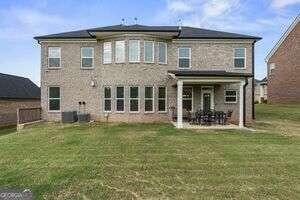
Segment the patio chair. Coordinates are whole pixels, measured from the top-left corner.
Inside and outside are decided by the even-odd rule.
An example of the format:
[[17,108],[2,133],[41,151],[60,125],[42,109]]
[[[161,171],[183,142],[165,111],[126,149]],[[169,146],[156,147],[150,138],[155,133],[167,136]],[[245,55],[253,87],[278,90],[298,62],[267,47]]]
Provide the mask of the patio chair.
[[225,113],[224,121],[224,125],[227,125],[228,123],[228,119],[230,119],[232,115],[233,111],[234,110],[228,110],[226,114]]
[[190,123],[193,124],[197,124],[197,117],[195,112],[192,112],[191,114]]

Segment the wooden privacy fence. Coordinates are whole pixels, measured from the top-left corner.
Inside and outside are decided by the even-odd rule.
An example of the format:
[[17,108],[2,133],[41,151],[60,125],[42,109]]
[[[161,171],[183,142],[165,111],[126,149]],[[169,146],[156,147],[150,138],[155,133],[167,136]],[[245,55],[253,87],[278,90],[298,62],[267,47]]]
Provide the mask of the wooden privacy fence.
[[17,124],[22,124],[30,122],[38,121],[41,120],[41,107],[37,107],[35,108],[19,108],[17,111]]

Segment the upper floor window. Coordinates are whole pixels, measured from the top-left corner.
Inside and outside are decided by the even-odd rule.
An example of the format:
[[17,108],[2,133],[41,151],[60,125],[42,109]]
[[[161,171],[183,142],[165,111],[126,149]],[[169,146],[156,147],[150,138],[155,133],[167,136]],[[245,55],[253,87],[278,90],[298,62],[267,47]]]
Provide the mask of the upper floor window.
[[118,63],[124,63],[125,61],[125,41],[116,41],[115,52],[115,62]]
[[49,111],[59,111],[60,109],[60,88],[58,87],[49,87],[49,91],[48,102]]
[[61,48],[59,47],[49,47],[48,50],[48,67],[51,68],[60,68],[61,66]]
[[152,41],[145,41],[144,44],[144,62],[149,63],[153,63],[154,61],[154,42]]
[[84,68],[93,68],[94,56],[94,48],[92,47],[82,47],[81,50],[81,67]]
[[178,49],[178,62],[179,68],[190,68],[191,58],[191,48],[182,47]]
[[112,47],[111,42],[105,42],[103,45],[103,64],[108,64],[112,62]]
[[165,64],[167,63],[167,44],[163,42],[159,42],[158,45],[158,63]]
[[129,40],[129,53],[128,51],[129,58],[129,62],[139,62],[140,60],[140,41],[138,40]]
[[246,53],[246,49],[244,48],[235,48],[234,51],[234,67],[237,68],[246,68],[245,61]]

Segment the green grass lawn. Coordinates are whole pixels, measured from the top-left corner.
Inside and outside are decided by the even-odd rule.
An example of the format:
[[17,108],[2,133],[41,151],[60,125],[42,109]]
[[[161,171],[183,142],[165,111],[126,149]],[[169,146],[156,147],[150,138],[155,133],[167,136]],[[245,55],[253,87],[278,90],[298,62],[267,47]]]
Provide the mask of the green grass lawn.
[[[7,187],[30,188],[33,192],[36,199],[178,199],[300,199],[300,135],[294,134],[283,134],[282,130],[272,127],[282,123],[281,117],[286,115],[282,113],[278,114],[274,106],[258,105],[258,122],[252,126],[259,130],[254,132],[248,131],[229,130],[223,131],[205,131],[177,130],[169,124],[102,124],[80,125],[43,124],[24,129],[18,134],[10,129],[6,132],[0,130],[0,187]],[[299,106],[277,108],[282,112],[290,112],[293,116],[288,115],[287,122],[291,124],[299,123]]]

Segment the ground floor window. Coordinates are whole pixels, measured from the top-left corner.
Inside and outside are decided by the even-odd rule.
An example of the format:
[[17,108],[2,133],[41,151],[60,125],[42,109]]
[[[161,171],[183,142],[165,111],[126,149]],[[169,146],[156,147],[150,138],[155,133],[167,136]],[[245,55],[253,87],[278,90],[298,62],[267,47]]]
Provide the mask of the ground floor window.
[[224,94],[225,98],[225,103],[236,103],[237,101],[237,91],[235,90],[225,90],[225,96]]
[[110,112],[111,110],[111,106],[112,108],[111,103],[112,105],[111,96],[111,87],[109,86],[105,86],[104,89],[104,111],[106,112]]
[[129,97],[130,97],[129,101],[130,105],[129,108],[130,106],[130,112],[139,112],[139,87],[135,86],[131,86],[130,89],[129,94],[130,92]]
[[119,112],[124,112],[124,106],[125,108],[124,101],[125,96],[124,93],[124,87],[120,86],[116,87],[116,111]]
[[48,103],[50,112],[51,111],[59,111],[60,109],[60,87],[49,87],[49,101]]
[[145,89],[145,105],[144,103],[145,109],[144,107],[145,111],[146,112],[153,112],[154,110],[154,90],[153,86],[146,86]]
[[182,103],[183,109],[190,111],[192,111],[192,104],[193,94],[193,90],[192,86],[184,86],[183,88],[183,92],[182,96],[183,100],[182,100],[183,102]]
[[161,85],[158,89],[158,111],[161,112],[165,112],[166,110],[166,87],[162,86]]

